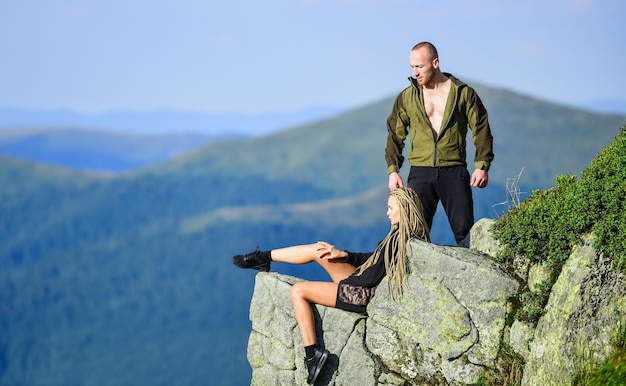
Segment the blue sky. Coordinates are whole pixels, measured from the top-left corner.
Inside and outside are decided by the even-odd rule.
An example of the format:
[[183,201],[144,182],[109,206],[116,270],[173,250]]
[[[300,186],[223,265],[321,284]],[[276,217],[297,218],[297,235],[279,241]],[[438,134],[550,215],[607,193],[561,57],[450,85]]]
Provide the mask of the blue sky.
[[438,47],[442,69],[470,82],[477,82],[568,105],[584,105],[597,100],[618,100],[626,103],[626,35],[623,31],[626,0],[529,0],[525,1],[479,0],[406,1],[402,0],[170,0],[0,0],[0,107],[32,109],[63,109],[85,113],[99,113],[115,110],[146,111],[160,109],[248,113],[294,110],[319,106],[357,107],[395,94],[407,85],[409,49],[416,43],[427,39]]

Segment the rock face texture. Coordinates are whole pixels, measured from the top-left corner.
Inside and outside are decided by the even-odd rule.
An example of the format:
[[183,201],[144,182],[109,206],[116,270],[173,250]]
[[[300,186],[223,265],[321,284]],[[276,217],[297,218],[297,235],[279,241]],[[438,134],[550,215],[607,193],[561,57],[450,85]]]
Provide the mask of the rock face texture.
[[[551,294],[545,309],[546,313],[540,318],[535,329],[529,329],[528,343],[520,349],[526,351],[524,375],[522,382],[522,386],[562,384],[563,380],[570,380],[585,360],[590,360],[596,365],[604,363],[611,354],[613,347],[611,341],[620,325],[624,326],[626,322],[626,278],[622,275],[618,275],[611,269],[611,260],[598,255],[591,245],[591,240],[586,240],[583,245],[576,246],[564,266],[558,279],[552,288]],[[512,327],[511,336],[518,331],[520,324]]]
[[505,324],[508,299],[517,295],[518,283],[507,275],[491,260],[484,256],[463,248],[437,246],[414,240],[410,245],[411,274],[401,302],[395,302],[388,298],[385,281],[368,307],[366,345],[370,352],[380,360],[384,366],[411,383],[427,382],[434,377],[440,377],[451,383],[468,384],[476,382],[484,367],[493,367],[497,355]]
[[[499,247],[489,234],[490,220],[481,220],[473,228],[467,248],[434,245],[415,240],[409,244],[411,273],[402,298],[396,302],[389,298],[386,279],[381,283],[374,298],[368,306],[368,316],[315,305],[317,340],[332,353],[316,384],[324,385],[468,385],[476,383],[485,370],[495,366],[501,343],[507,343],[525,359],[524,385],[553,384],[569,379],[575,370],[567,363],[576,364],[582,342],[592,342],[587,347],[600,363],[610,355],[609,342],[626,304],[624,278],[613,273],[609,264],[598,257],[589,245],[583,245],[575,250],[554,287],[544,315],[536,327],[516,321],[510,326],[506,325],[507,317],[514,313],[512,299],[517,298],[521,283],[503,271],[488,254],[495,254]],[[290,299],[290,287],[300,279],[275,273],[258,273],[250,309],[252,327],[248,347],[248,359],[253,371],[251,384],[256,385],[306,385],[306,371],[303,346]],[[513,276],[527,278],[531,268],[527,266]]]

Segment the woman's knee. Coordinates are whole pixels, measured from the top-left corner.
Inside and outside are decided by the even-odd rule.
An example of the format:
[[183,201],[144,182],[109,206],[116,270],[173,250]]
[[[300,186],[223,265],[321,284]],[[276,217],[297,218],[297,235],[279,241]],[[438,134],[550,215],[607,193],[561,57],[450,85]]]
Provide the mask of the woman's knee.
[[296,283],[291,287],[290,292],[290,297],[293,303],[294,300],[302,299],[302,282],[298,282],[300,283]]

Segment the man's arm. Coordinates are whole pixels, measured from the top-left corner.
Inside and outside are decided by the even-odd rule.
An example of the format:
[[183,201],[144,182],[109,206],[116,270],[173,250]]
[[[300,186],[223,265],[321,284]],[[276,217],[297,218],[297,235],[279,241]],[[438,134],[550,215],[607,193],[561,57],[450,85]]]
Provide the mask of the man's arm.
[[471,186],[484,187],[487,185],[489,168],[494,157],[493,150],[493,138],[491,132],[487,111],[478,95],[471,87],[467,88],[468,95],[466,111],[468,123],[472,131],[472,138],[475,148],[474,165],[476,169],[472,175]]
[[387,163],[387,172],[389,176],[389,187],[390,191],[403,186],[402,178],[398,175],[404,161],[404,157],[402,153],[404,146],[404,142],[408,134],[407,130],[408,122],[407,124],[406,114],[402,105],[402,93],[395,100],[391,113],[387,119],[387,139],[385,151],[385,159]]

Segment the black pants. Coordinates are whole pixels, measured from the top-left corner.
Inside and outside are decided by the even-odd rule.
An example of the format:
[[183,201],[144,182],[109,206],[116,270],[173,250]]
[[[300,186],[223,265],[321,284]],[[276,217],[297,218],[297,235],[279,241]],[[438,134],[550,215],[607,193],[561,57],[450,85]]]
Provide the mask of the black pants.
[[473,203],[469,171],[463,166],[441,167],[425,167],[411,166],[407,183],[409,187],[415,190],[422,202],[425,218],[430,230],[437,206],[440,199],[446,213],[457,244],[461,242],[469,232],[474,222]]

